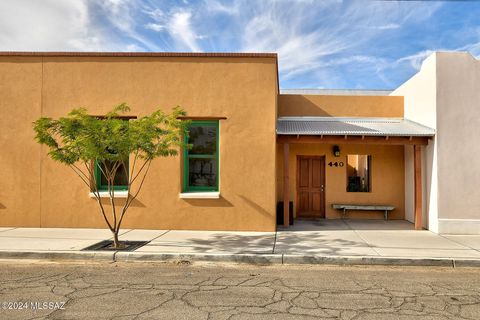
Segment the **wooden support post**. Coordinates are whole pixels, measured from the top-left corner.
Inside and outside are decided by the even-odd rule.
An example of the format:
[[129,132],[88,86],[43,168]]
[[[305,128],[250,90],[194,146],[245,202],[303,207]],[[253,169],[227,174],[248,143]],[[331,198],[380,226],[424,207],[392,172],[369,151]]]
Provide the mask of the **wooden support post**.
[[289,225],[289,145],[288,143],[284,143],[283,148],[284,153],[283,154],[283,164],[284,168],[283,175],[284,176],[283,183],[283,203],[284,205],[283,209],[284,221],[284,227],[288,227]]
[[415,230],[422,230],[422,175],[421,146],[419,145],[414,145],[414,183],[415,193],[414,197],[415,205]]

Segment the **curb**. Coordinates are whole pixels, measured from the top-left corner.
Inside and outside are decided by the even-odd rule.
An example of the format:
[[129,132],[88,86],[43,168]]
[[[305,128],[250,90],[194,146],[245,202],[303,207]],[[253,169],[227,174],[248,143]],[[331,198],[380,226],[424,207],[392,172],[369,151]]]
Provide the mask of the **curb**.
[[[412,258],[392,257],[360,256],[312,256],[290,255],[284,255],[283,264],[321,264],[344,265],[380,265],[403,266],[433,266],[454,267],[455,265],[452,258]],[[480,260],[479,265],[480,267]]]
[[97,252],[75,251],[9,251],[0,251],[0,259],[28,259],[51,260],[70,260],[89,261],[93,260],[102,261],[114,261],[115,252]]
[[208,254],[195,253],[189,254],[167,253],[128,252],[78,251],[0,251],[0,259],[16,260],[25,259],[38,260],[61,261],[71,260],[76,261],[130,262],[193,262],[198,261],[209,262],[228,262],[252,264],[265,265],[273,264],[284,265],[302,264],[317,265],[373,265],[396,266],[434,266],[458,268],[461,267],[480,267],[480,259],[433,258],[378,257],[374,256],[325,256],[311,255],[305,256],[301,255],[279,254]]
[[282,264],[282,254],[187,254],[165,253],[126,252],[118,252],[115,256],[115,261],[122,262],[130,262],[134,261],[143,262],[166,261],[183,261],[187,262],[196,261],[227,262],[258,264]]

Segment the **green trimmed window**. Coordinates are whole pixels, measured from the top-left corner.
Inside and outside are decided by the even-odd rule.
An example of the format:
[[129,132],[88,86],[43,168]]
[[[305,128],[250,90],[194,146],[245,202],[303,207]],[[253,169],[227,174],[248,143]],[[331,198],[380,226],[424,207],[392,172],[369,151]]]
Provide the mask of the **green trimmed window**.
[[184,192],[195,192],[218,191],[219,179],[219,121],[192,121],[189,127],[189,136],[185,138],[185,142],[192,145],[191,149],[184,148],[184,184],[183,188]]
[[[119,191],[124,191],[128,190],[129,172],[128,168],[130,163],[128,161],[124,164],[127,166],[127,171],[122,163],[117,170],[114,180],[114,190]],[[108,184],[107,180],[103,174],[99,167],[99,163],[97,161],[95,164],[95,178],[97,185],[99,191],[108,191]],[[106,160],[106,165],[110,170],[114,163]]]

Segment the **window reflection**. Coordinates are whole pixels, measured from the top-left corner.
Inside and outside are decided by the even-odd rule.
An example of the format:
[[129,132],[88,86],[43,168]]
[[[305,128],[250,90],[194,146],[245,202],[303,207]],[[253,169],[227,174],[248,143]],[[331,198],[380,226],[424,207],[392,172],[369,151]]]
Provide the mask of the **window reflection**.
[[192,126],[189,131],[189,143],[192,144],[192,148],[189,150],[189,154],[193,155],[197,154],[210,155],[214,155],[216,152],[216,127],[210,126]]
[[185,153],[184,166],[185,170],[184,181],[184,192],[205,191],[214,191],[218,190],[219,171],[218,160],[218,135],[219,126],[218,121],[205,121],[193,121],[189,127],[189,134],[187,138],[187,143],[191,145],[191,149],[185,149]]
[[[113,187],[128,186],[129,181],[128,170],[123,163],[121,163],[118,168],[115,175],[113,183]],[[100,182],[99,189],[107,189],[108,187],[108,183],[107,179],[104,174],[100,173]],[[115,164],[115,162],[105,160],[105,165],[107,168],[107,170],[112,170]],[[102,167],[102,169],[106,169],[103,166]],[[97,168],[97,170],[101,170],[99,169]],[[128,165],[128,161],[127,164],[125,165]]]
[[371,192],[370,179],[370,175],[371,155],[347,155],[347,192]]
[[216,187],[217,175],[216,159],[209,159],[189,158],[189,186],[201,186]]

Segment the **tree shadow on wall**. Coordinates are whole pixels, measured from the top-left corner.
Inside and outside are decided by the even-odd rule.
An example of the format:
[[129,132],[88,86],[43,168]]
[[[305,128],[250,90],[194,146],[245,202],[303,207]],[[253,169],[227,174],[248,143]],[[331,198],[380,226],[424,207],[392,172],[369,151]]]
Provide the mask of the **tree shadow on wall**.
[[271,213],[269,212],[258,204],[257,203],[242,195],[239,195],[239,197],[243,199],[248,206],[249,206],[257,212],[261,213],[263,215],[270,217],[273,215],[275,215],[275,212]]

